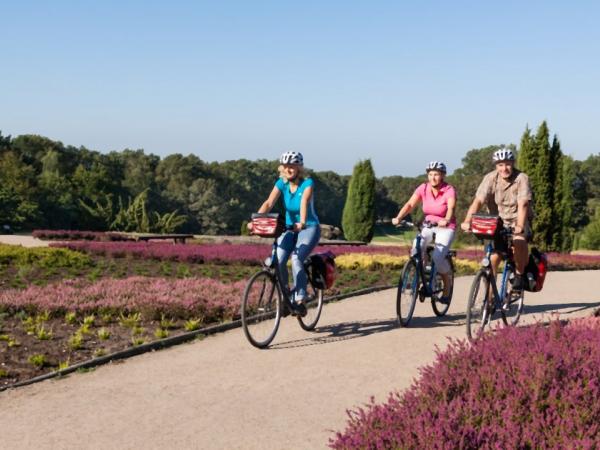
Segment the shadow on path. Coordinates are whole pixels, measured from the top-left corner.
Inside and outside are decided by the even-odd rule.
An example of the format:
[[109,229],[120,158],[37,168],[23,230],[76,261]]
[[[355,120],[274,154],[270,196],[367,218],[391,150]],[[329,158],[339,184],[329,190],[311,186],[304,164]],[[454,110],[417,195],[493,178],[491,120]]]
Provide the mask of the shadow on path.
[[[400,328],[396,318],[388,319],[344,322],[318,327],[314,331],[309,337],[277,343],[270,346],[269,349],[285,349],[326,344],[369,336],[373,334],[392,331]],[[466,317],[465,312],[456,314],[451,314],[441,317],[432,316],[424,317],[413,317],[407,329],[424,329],[437,327],[464,326]],[[600,302],[590,303],[576,302],[578,303],[555,303],[536,305],[525,305],[524,314],[547,313],[567,309],[570,311],[562,311],[562,313],[573,313],[600,307]]]
[[556,303],[533,305],[527,305],[527,300],[525,297],[524,314],[546,313],[559,310],[568,309],[572,309],[571,311],[563,312],[564,313],[573,313],[587,310],[595,308],[600,306],[600,302],[590,303],[585,303],[581,302],[577,303]]
[[413,317],[408,327],[406,328],[432,328],[436,327],[459,326],[464,325],[466,317],[466,313],[458,313],[456,314],[448,314],[444,316],[440,317],[435,316],[421,317]]
[[280,349],[300,347],[330,343],[357,338],[368,336],[372,334],[391,331],[399,327],[396,318],[391,319],[375,320],[348,322],[344,322],[315,328],[311,337],[278,343],[270,346],[269,349]]
[[[269,349],[282,349],[324,344],[364,337],[378,333],[391,331],[400,328],[396,318],[361,321],[344,322],[318,327],[314,331],[311,337],[300,339],[287,341],[271,345]],[[435,317],[413,317],[412,321],[407,329],[414,328],[429,328],[441,326],[455,326],[464,324],[465,314],[458,314],[456,315],[448,315],[441,318]]]

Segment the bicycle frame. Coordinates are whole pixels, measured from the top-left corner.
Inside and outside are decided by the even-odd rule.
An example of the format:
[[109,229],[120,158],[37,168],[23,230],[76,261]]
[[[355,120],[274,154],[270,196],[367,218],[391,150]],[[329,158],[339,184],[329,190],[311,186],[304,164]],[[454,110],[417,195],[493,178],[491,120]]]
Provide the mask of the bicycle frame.
[[[271,255],[263,261],[263,266],[268,269],[273,271],[283,298],[284,311],[286,315],[293,310],[293,307],[289,287],[283,283],[283,278],[279,270],[279,263],[277,255],[278,243],[278,237],[274,239],[272,246]],[[307,271],[307,276],[308,282],[312,285],[314,285],[311,274]],[[294,245],[298,237],[297,233],[294,233]],[[286,231],[292,231],[292,228],[286,226]],[[306,263],[303,260],[304,266],[306,270]]]
[[423,297],[431,297],[433,294],[433,283],[435,279],[436,269],[433,259],[431,262],[431,271],[429,276],[429,280],[427,280],[423,262],[421,247],[422,236],[421,235],[421,230],[420,228],[416,236],[415,254],[410,256],[415,262],[417,266],[419,276],[415,278],[414,282],[413,289],[416,290],[420,279],[424,288]]
[[505,264],[503,269],[501,283],[500,281],[501,292],[498,292],[495,273],[494,275],[491,264],[491,256],[494,251],[494,247],[491,242],[486,245],[486,255],[481,263],[486,269],[490,280],[490,284],[494,298],[493,304],[494,308],[502,306],[502,299],[506,296],[507,279],[507,275],[511,270],[514,274],[514,263],[512,259],[512,252],[509,245],[508,255],[504,259]]

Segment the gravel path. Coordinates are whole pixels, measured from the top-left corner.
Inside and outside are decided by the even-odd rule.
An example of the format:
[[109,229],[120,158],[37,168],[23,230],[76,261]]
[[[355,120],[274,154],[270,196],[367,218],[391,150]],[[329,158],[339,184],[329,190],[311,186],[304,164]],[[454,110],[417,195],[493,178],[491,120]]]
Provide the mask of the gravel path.
[[24,247],[46,247],[49,243],[33,237],[32,236],[18,235],[0,235],[0,243],[4,244],[15,245],[20,245]]
[[[444,347],[449,336],[461,338],[465,336],[464,315],[467,294],[472,276],[456,280],[454,300],[447,318],[435,319],[428,303],[418,304],[411,328],[401,329],[395,326],[395,291],[389,290],[325,305],[320,325],[314,333],[303,332],[292,318],[284,319],[274,344],[269,350],[257,350],[247,343],[240,329],[162,351],[132,358],[122,363],[103,366],[90,373],[78,374],[0,393],[0,449],[77,449],[81,448],[144,449],[243,448],[258,449],[325,448],[332,431],[345,425],[345,410],[368,402],[371,395],[381,402],[391,390],[407,388],[418,373],[418,367],[433,360],[436,346]],[[600,271],[553,272],[548,275],[544,292],[526,296],[526,322],[554,315],[566,318],[590,314],[600,303],[596,280]]]

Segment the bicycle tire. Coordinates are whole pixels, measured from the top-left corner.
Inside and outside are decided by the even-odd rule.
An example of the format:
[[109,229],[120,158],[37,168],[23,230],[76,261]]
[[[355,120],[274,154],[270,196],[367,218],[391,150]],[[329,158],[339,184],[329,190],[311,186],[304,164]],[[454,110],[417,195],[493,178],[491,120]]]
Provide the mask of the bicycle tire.
[[243,331],[248,341],[254,346],[258,348],[266,348],[272,341],[277,333],[281,318],[282,308],[282,297],[281,292],[274,274],[267,270],[261,270],[252,276],[248,282],[244,291],[241,310],[241,318]]
[[397,319],[400,326],[405,327],[409,324],[412,318],[414,311],[418,294],[419,286],[419,275],[415,261],[411,258],[406,263],[403,269],[399,280],[396,301],[396,307]]
[[501,316],[505,325],[514,326],[518,323],[523,309],[524,301],[524,291],[516,292],[512,293],[512,288],[510,280],[514,270],[511,266],[506,268],[507,273],[505,279],[505,284],[503,292],[505,293],[505,298],[502,299],[503,305],[507,298],[508,300],[508,310],[504,308],[501,309]]
[[[452,300],[454,283],[454,267],[453,262],[451,258],[448,259],[450,266],[450,291],[447,304],[438,301],[439,297],[434,294],[431,299],[432,309],[435,315],[439,317],[444,316],[447,312],[450,306]],[[434,281],[434,290],[437,285],[438,280],[443,283],[443,279],[439,273],[436,273],[436,278]],[[443,284],[439,284],[443,287]]]
[[480,269],[473,281],[470,289],[466,314],[466,326],[467,336],[469,340],[473,340],[481,335],[485,327],[490,321],[490,317],[492,312],[490,306],[490,276],[485,269]]
[[323,290],[316,288],[310,281],[307,285],[307,298],[309,299],[305,304],[307,313],[304,317],[298,316],[297,317],[299,324],[304,331],[312,331],[316,326],[320,318],[323,306]]

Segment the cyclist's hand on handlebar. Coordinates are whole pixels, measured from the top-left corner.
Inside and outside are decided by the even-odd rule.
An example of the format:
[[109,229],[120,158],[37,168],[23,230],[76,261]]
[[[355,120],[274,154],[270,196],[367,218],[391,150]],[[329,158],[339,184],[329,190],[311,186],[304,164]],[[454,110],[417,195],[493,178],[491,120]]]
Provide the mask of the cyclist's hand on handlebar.
[[400,220],[396,217],[392,218],[392,221],[391,221],[394,226],[399,226],[400,224]]
[[514,235],[515,234],[522,234],[524,230],[523,231],[523,227],[517,226],[515,226],[512,230]]
[[253,230],[253,224],[252,222],[248,222],[247,224],[247,228],[251,233]]
[[471,223],[466,221],[461,223],[461,229],[465,232],[470,232],[471,230]]
[[449,222],[445,219],[442,219],[438,221],[437,226],[440,227],[447,227],[447,226]]
[[298,223],[294,223],[292,229],[294,232],[298,232],[305,228],[306,227],[301,224],[303,223]]

